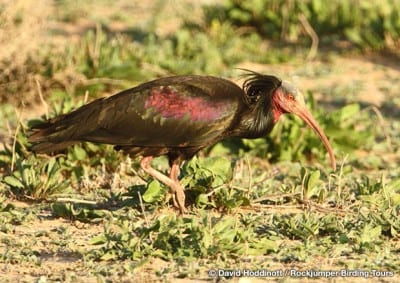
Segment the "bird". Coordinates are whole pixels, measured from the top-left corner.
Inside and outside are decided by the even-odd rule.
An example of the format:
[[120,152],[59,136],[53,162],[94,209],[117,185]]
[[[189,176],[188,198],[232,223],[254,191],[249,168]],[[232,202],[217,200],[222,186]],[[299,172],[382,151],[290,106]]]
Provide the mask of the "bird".
[[[183,162],[190,159],[201,150],[225,139],[233,137],[252,139],[267,136],[283,114],[290,113],[297,115],[319,136],[329,155],[333,171],[336,167],[334,152],[325,134],[306,106],[303,94],[290,83],[272,75],[266,75],[253,71],[245,70],[242,87],[228,79],[204,75],[186,75],[165,77],[146,82],[108,97],[97,99],[69,113],[58,116],[32,127],[28,140],[34,153],[50,154],[58,152],[74,144],[81,142],[101,143],[114,145],[114,150],[121,150],[133,158],[141,157],[140,166],[148,175],[169,187],[169,191],[172,195],[173,205],[182,213],[186,213],[184,189],[179,180],[180,167]],[[170,168],[169,176],[151,167],[152,158],[163,155],[167,156]]]

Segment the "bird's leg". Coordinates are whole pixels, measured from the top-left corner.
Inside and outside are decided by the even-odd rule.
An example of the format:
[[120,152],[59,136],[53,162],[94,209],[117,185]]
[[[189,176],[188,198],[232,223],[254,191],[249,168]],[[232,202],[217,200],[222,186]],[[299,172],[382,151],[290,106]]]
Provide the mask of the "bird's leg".
[[180,170],[179,165],[180,162],[176,160],[177,161],[172,162],[171,167],[170,174],[170,178],[176,185],[175,191],[173,195],[173,199],[174,205],[175,207],[179,207],[182,213],[186,212],[185,203],[185,198],[184,189],[182,185],[180,183],[178,178]]
[[178,208],[182,212],[180,213],[184,213],[187,211],[185,207],[185,199],[184,190],[178,179],[179,169],[179,164],[173,163],[171,167],[170,177],[166,176],[160,172],[151,167],[151,162],[153,158],[152,156],[147,156],[142,159],[140,164],[143,170],[148,174],[166,185],[170,188],[172,195],[173,193],[173,198],[174,206]]

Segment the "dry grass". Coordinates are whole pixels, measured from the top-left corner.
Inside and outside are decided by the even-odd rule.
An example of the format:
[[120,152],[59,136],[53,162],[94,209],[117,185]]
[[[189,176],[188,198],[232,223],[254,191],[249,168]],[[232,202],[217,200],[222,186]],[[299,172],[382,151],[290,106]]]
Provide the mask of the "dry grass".
[[0,44],[2,47],[0,51],[0,101],[9,101],[21,103],[20,94],[24,95],[32,94],[36,89],[36,74],[29,71],[30,66],[27,63],[30,58],[34,58],[39,50],[45,43],[46,39],[45,35],[48,27],[49,21],[48,19],[52,11],[52,2],[49,0],[38,1],[28,0],[18,0],[12,1],[0,0]]
[[45,37],[43,36],[48,24],[48,17],[51,13],[51,1],[47,0],[40,1],[26,0],[18,0],[12,1],[2,0],[0,4],[0,43],[2,47],[0,51],[0,63],[9,62],[10,64],[6,65],[2,65],[2,73],[6,73],[10,69],[25,62],[28,56],[35,52],[42,44]]

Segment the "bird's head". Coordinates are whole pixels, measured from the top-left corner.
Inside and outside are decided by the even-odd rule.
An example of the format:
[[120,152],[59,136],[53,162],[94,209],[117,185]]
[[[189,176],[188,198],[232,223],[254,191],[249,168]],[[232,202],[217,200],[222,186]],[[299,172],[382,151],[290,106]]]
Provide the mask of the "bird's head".
[[280,86],[275,89],[272,94],[272,104],[273,108],[274,122],[277,122],[281,114],[288,113],[293,113],[299,117],[309,126],[316,132],[324,144],[328,152],[331,161],[331,165],[334,170],[336,169],[336,163],[334,154],[331,146],[325,134],[322,129],[314,118],[311,113],[307,108],[305,103],[303,94],[295,87],[291,84],[285,81],[283,81]]
[[336,163],[333,150],[325,134],[306,106],[302,93],[295,87],[291,84],[285,81],[282,82],[281,80],[274,76],[263,75],[249,70],[244,70],[249,73],[246,74],[247,78],[243,84],[243,88],[246,94],[246,100],[248,104],[257,104],[260,102],[267,102],[265,103],[261,103],[263,109],[263,111],[267,110],[272,112],[273,117],[273,122],[276,123],[281,115],[287,113],[292,113],[298,116],[309,126],[316,132],[324,144],[330,157],[331,165],[334,170],[336,169]]

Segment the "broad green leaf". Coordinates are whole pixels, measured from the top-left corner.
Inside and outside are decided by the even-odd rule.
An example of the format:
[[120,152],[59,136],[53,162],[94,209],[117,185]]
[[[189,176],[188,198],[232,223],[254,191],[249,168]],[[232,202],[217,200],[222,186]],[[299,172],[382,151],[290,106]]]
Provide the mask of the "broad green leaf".
[[88,241],[89,244],[94,245],[99,245],[103,244],[107,242],[107,237],[103,234],[96,236],[92,238]]
[[145,202],[149,203],[153,203],[161,200],[165,197],[166,191],[157,180],[152,180],[148,185],[148,187],[146,191],[143,195],[142,197]]
[[204,207],[209,204],[210,204],[208,195],[206,194],[199,194],[196,199],[196,205],[200,207]]
[[396,193],[390,196],[391,200],[393,206],[399,206],[400,204],[400,194]]
[[367,225],[363,228],[360,239],[360,242],[364,244],[365,243],[369,243],[377,240],[380,236],[382,232],[382,230],[381,226],[372,227],[369,223],[369,225]]
[[201,161],[201,165],[205,168],[209,169],[214,175],[217,175],[225,178],[228,179],[232,177],[232,170],[231,161],[226,158],[220,157],[212,157],[210,158],[206,158]]
[[263,239],[258,239],[252,243],[251,242],[251,246],[253,249],[252,255],[261,255],[266,254],[267,251],[276,251],[278,248],[276,241],[271,240],[267,238],[261,238]]
[[231,163],[228,159],[221,157],[210,157],[212,158],[207,158],[202,160],[201,162],[201,166],[209,171],[209,175],[213,177],[214,177],[213,180],[212,185],[213,187],[221,185],[232,178],[232,167]]
[[344,121],[355,116],[360,111],[360,107],[358,103],[353,103],[355,104],[350,104],[343,107],[340,111],[341,116],[340,114],[341,121]]
[[320,179],[320,172],[318,169],[310,174],[307,180],[306,187],[307,197],[309,198],[317,194],[318,187],[317,184],[319,183]]
[[4,178],[4,182],[9,185],[9,186],[23,189],[25,187],[23,183],[18,179],[13,176],[7,176]]
[[321,171],[317,170],[313,172],[312,172],[309,177],[308,179],[307,186],[307,190],[309,190],[313,188],[318,182],[320,179],[320,172]]
[[118,255],[116,255],[114,250],[110,250],[112,251],[107,252],[99,258],[102,260],[107,261],[112,260],[118,257],[116,256]]
[[202,239],[201,238],[204,248],[207,249],[212,245],[213,241],[213,235],[210,233],[209,229],[205,228],[202,229],[204,229],[204,233]]
[[51,208],[56,217],[69,217],[73,214],[71,210],[71,206],[64,203],[53,203],[51,206]]
[[75,145],[73,151],[74,156],[76,160],[78,160],[82,161],[86,159],[87,159],[87,155],[85,150],[81,147],[77,145]]
[[234,217],[224,217],[224,218],[219,220],[215,225],[213,228],[215,234],[216,233],[222,233],[223,231],[230,230],[234,227],[235,220]]

